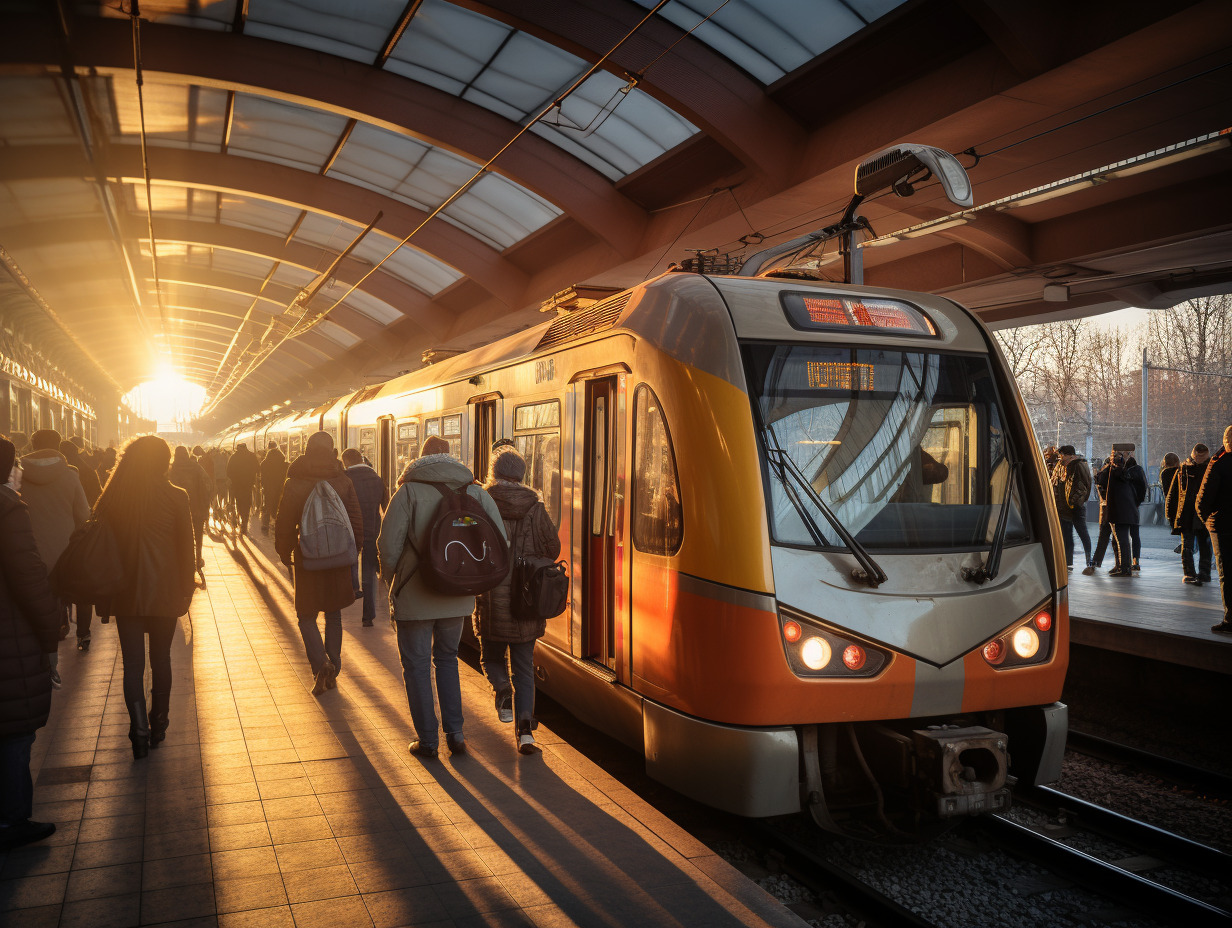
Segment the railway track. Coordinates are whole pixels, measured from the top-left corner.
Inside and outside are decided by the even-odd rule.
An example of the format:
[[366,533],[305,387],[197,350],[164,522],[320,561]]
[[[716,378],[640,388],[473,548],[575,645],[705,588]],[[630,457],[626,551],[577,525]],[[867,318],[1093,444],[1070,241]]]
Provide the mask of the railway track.
[[1232,799],[1232,777],[1213,771],[1183,763],[1172,758],[1157,755],[1077,730],[1071,729],[1068,734],[1067,749],[1104,761],[1131,767],[1141,772],[1180,786],[1190,788],[1214,798]]

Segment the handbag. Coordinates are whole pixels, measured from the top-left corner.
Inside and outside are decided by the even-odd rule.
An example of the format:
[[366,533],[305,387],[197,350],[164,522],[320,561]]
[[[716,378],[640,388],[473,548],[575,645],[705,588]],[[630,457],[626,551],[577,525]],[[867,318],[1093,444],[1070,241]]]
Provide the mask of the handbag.
[[123,592],[126,586],[126,571],[114,531],[104,519],[91,518],[73,533],[66,547],[52,570],[50,578],[53,588],[64,600],[95,603],[105,601]]

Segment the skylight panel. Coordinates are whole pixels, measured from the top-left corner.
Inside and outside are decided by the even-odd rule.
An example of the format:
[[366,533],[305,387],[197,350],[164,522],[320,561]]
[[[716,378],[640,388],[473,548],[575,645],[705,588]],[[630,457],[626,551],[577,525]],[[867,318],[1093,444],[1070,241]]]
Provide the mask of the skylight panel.
[[235,98],[231,137],[228,147],[229,152],[261,159],[315,172],[325,163],[346,125],[346,118],[325,111],[240,92]]
[[405,0],[366,0],[362,3],[339,3],[334,0],[251,0],[245,25],[246,34],[296,45],[372,64],[405,7]]

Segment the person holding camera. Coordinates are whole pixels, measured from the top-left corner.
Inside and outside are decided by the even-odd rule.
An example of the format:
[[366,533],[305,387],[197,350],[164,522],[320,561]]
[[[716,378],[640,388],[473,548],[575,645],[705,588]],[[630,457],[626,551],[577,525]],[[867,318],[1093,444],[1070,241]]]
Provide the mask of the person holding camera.
[[1130,526],[1139,524],[1139,505],[1145,497],[1147,485],[1144,471],[1129,454],[1114,447],[1108,463],[1097,475],[1095,480],[1106,506],[1106,518],[1111,527],[1111,533],[1116,556],[1116,564],[1108,575],[1119,577],[1133,577],[1133,560],[1131,549]]

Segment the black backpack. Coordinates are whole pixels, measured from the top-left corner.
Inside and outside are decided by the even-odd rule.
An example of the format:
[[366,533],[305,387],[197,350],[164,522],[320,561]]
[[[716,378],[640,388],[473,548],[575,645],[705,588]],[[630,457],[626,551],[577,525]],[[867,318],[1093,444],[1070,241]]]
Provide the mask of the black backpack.
[[[564,610],[568,601],[569,579],[565,561],[554,562],[550,558],[537,556],[518,556],[514,562],[510,587],[510,609],[514,618],[526,621],[544,621],[560,615]],[[534,509],[520,521],[520,531],[529,531]]]
[[456,491],[441,483],[432,483],[443,496],[428,526],[424,548],[415,547],[420,566],[424,569],[428,585],[440,593],[451,595],[473,595],[487,591],[501,584],[509,574],[509,549],[501,531],[484,509],[481,501],[469,493],[465,486]]
[[125,590],[126,572],[114,531],[106,521],[97,517],[90,519],[73,532],[65,549],[52,569],[50,578],[53,588],[63,599],[78,602],[102,603]]

